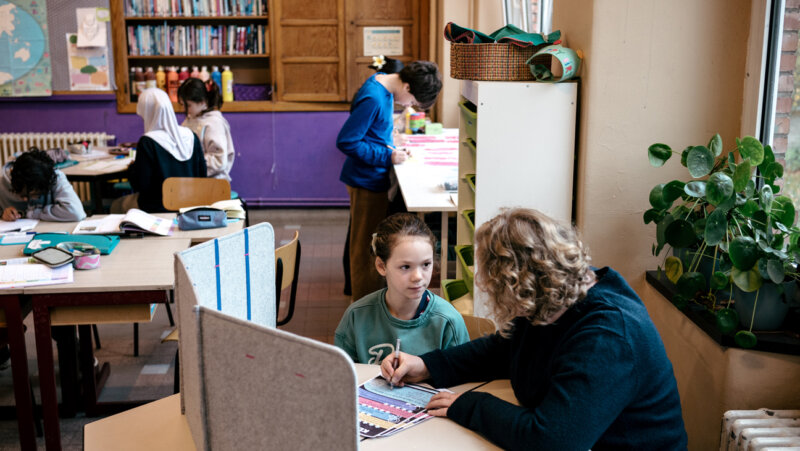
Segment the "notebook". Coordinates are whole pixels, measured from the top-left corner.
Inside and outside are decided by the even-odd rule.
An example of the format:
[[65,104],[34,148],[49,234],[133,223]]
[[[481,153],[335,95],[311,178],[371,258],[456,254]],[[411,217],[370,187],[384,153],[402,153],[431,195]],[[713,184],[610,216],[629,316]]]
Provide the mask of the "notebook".
[[167,236],[172,234],[173,226],[174,222],[170,219],[161,218],[147,213],[138,209],[131,209],[125,214],[111,214],[97,219],[89,218],[78,223],[72,233],[77,234],[109,234],[140,233],[153,234],[163,236]]
[[0,221],[0,233],[19,232],[23,232],[27,231],[32,230],[38,225],[39,220],[35,219],[18,219],[14,221]]

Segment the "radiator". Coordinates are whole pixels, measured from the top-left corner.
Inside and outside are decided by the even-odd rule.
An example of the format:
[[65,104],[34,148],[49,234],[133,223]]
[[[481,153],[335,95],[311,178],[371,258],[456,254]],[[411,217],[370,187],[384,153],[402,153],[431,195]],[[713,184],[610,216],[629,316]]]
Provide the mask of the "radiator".
[[721,432],[720,451],[759,451],[776,448],[787,449],[800,449],[800,410],[782,410],[760,409],[758,410],[733,410],[725,412],[722,421]]
[[[4,165],[13,158],[16,153],[26,151],[34,146],[42,150],[56,148],[67,149],[67,145],[73,143],[87,141],[96,146],[107,146],[109,141],[114,140],[115,136],[100,132],[57,132],[53,133],[0,133],[0,166]],[[88,202],[91,197],[88,182],[72,182],[75,191],[83,202]]]

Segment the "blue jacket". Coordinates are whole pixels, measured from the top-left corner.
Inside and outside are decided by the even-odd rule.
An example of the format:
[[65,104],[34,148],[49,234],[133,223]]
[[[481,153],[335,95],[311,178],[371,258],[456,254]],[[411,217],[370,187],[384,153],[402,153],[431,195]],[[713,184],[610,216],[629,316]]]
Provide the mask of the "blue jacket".
[[391,150],[388,146],[392,144],[393,116],[393,95],[382,85],[375,80],[376,73],[364,83],[355,96],[351,105],[351,114],[341,129],[337,138],[337,146],[347,157],[341,172],[340,180],[349,186],[378,192],[389,190],[389,170],[391,166]]
[[504,449],[583,450],[683,450],[687,448],[687,437],[682,419],[680,400],[672,368],[659,335],[640,299],[620,275],[608,267],[596,271],[599,280],[589,291],[585,298],[571,307],[554,324],[535,326],[523,318],[517,318],[511,338],[506,339],[497,334],[477,339],[463,345],[443,350],[436,350],[422,356],[435,386],[451,386],[470,381],[510,378],[514,393],[521,406],[516,406],[486,393],[470,392],[462,394],[448,409],[448,417],[460,424],[478,432]]

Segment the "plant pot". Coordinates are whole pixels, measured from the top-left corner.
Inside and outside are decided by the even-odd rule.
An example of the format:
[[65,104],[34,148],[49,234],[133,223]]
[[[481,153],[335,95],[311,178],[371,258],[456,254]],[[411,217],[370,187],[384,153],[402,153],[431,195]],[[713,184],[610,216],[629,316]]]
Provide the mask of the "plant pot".
[[[742,327],[749,330],[752,320],[752,330],[766,331],[779,329],[782,325],[797,291],[796,281],[792,281],[781,283],[783,290],[779,290],[779,285],[769,282],[764,283],[758,291],[746,293],[737,287],[734,288],[734,306],[740,317],[740,323]],[[756,300],[756,292],[758,296],[755,318],[753,316],[753,307]]]

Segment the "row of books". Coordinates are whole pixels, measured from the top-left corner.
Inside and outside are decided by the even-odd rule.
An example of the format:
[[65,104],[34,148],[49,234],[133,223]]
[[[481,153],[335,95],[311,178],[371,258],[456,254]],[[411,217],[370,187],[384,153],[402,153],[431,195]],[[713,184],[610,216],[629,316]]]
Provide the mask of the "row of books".
[[195,16],[259,16],[267,14],[267,0],[126,0],[127,16],[184,16],[188,17]]
[[128,52],[130,56],[177,55],[237,55],[252,54],[261,55],[266,54],[269,45],[266,25],[252,24],[247,26],[224,25],[215,26],[207,25],[172,26],[164,25],[146,25],[128,26]]

